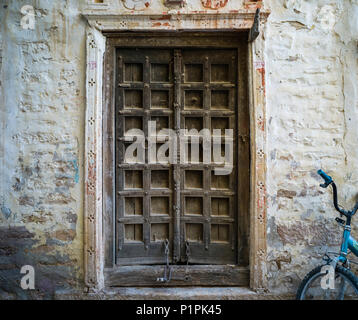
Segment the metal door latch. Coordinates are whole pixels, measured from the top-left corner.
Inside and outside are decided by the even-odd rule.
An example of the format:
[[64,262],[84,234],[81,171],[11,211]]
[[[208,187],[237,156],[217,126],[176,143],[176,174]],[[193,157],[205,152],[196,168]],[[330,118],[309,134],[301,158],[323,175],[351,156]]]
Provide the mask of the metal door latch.
[[166,264],[164,268],[164,273],[163,277],[157,278],[156,281],[159,282],[166,282],[166,283],[170,282],[172,274],[172,270],[169,263],[169,241],[167,238],[164,243],[165,247],[165,248],[164,252],[166,260]]

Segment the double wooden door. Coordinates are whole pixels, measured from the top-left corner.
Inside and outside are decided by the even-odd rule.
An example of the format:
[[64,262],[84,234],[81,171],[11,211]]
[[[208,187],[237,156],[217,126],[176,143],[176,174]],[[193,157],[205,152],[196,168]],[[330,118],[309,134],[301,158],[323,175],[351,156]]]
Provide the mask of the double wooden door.
[[[116,147],[116,219],[115,238],[116,264],[123,265],[165,264],[167,251],[170,263],[211,264],[236,264],[238,260],[238,218],[237,124],[238,64],[237,49],[179,49],[121,48],[116,51],[117,66],[116,71],[116,117],[115,121]],[[232,152],[233,168],[228,174],[217,175],[214,170],[222,165],[207,161],[209,153],[212,161],[214,155],[212,143],[210,151],[203,139],[199,137],[199,147],[192,149],[193,140],[184,138],[179,129],[196,129],[200,132],[204,127],[210,130],[221,129],[221,139],[224,143],[225,129],[233,129],[233,135],[226,137],[226,143],[231,141],[232,151],[222,143],[221,156]],[[147,139],[149,132],[149,121],[156,121],[155,129],[159,135],[161,129],[172,129],[178,137],[177,150],[165,150],[166,137],[157,137],[154,152],[147,140],[141,143],[144,147],[144,155],[138,164],[138,150],[133,153],[133,159],[128,155],[133,142],[127,133],[132,129],[140,129]],[[188,157],[188,162],[180,160],[182,152],[179,145],[180,139],[184,140]],[[153,160],[160,152],[168,160],[160,163]],[[192,162],[192,152],[197,155],[197,161]]]

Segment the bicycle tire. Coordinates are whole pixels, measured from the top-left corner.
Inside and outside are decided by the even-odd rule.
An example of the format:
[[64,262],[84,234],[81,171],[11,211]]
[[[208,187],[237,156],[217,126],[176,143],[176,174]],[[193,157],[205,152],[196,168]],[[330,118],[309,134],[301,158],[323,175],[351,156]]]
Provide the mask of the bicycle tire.
[[[310,282],[312,278],[314,278],[318,277],[318,274],[321,275],[321,268],[325,265],[320,265],[309,272],[304,278],[301,282],[296,294],[296,300],[303,300],[302,294],[304,289],[306,288],[306,285]],[[349,280],[355,291],[358,299],[358,278],[349,270],[339,265],[337,265],[335,270],[336,274],[340,274],[342,275]]]

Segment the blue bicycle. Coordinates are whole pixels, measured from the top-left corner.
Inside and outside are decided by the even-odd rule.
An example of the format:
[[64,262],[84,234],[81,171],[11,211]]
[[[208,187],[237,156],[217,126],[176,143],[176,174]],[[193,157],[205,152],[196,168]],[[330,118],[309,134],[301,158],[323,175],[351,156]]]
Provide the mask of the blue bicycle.
[[[339,207],[337,199],[337,188],[332,178],[320,169],[317,173],[325,180],[325,184],[320,184],[321,187],[326,188],[331,185],[333,189],[333,201],[335,209],[340,213],[341,218],[336,217],[336,222],[344,229],[340,252],[336,254],[331,252],[326,253],[323,259],[325,263],[317,267],[307,274],[300,284],[296,295],[296,299],[301,300],[333,300],[358,299],[358,279],[350,270],[350,262],[346,256],[351,252],[358,257],[358,243],[351,235],[351,219],[358,209],[358,201],[352,211],[346,211]],[[332,258],[328,255],[334,254]],[[344,215],[345,220],[341,219]]]

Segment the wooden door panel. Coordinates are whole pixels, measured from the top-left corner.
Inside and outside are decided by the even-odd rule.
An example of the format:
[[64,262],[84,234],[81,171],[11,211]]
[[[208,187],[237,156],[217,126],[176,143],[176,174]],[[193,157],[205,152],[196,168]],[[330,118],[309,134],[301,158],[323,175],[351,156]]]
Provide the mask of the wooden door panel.
[[116,176],[117,204],[116,208],[117,226],[117,264],[121,265],[140,264],[161,264],[166,262],[164,242],[168,238],[172,247],[173,235],[173,212],[172,171],[169,164],[165,165],[150,164],[148,160],[148,151],[146,150],[143,163],[139,164],[129,163],[138,156],[133,152],[133,157],[124,157],[132,142],[129,138],[123,138],[130,129],[140,129],[148,137],[148,120],[156,121],[156,130],[172,128],[173,124],[173,79],[172,50],[136,49],[117,49],[117,55],[118,59],[116,117],[116,155],[117,161]]
[[[218,176],[214,174],[214,168],[221,165],[210,163],[205,163],[215,158],[209,154],[214,150],[207,150],[200,139],[203,154],[199,159],[199,163],[181,166],[182,185],[181,192],[181,260],[196,264],[235,264],[237,260],[236,227],[237,218],[236,203],[235,167],[230,175]],[[194,129],[198,131],[204,128],[209,129],[212,134],[214,129],[221,130],[219,134],[223,137],[227,128],[236,131],[236,116],[235,112],[237,77],[237,52],[233,50],[199,50],[187,49],[182,51],[182,70],[184,71],[181,88],[181,127],[189,130]],[[233,154],[237,153],[235,137]],[[189,150],[191,145],[189,141]]]
[[[170,262],[188,262],[192,264],[235,264],[237,260],[237,194],[236,163],[237,143],[236,139],[237,69],[237,50],[151,49],[117,49],[116,131],[116,169],[117,265],[144,264],[165,264],[164,241],[169,240]],[[210,163],[214,158],[213,149],[207,150],[202,138],[197,149],[193,148],[190,139],[187,143],[187,154],[190,161],[196,154],[197,162],[150,164],[147,150],[143,164],[131,164],[138,155],[134,153],[130,158],[123,157],[131,147],[130,138],[123,138],[130,129],[140,129],[148,136],[148,120],[156,121],[156,133],[165,128],[195,130],[199,131],[206,127],[211,131],[218,129],[223,140],[225,129],[234,129],[233,144],[234,167],[230,175],[215,175],[214,170],[222,165]],[[226,146],[222,146],[219,153],[224,156]],[[157,151],[163,146],[163,142],[156,145]],[[172,157],[181,158],[178,153]]]

